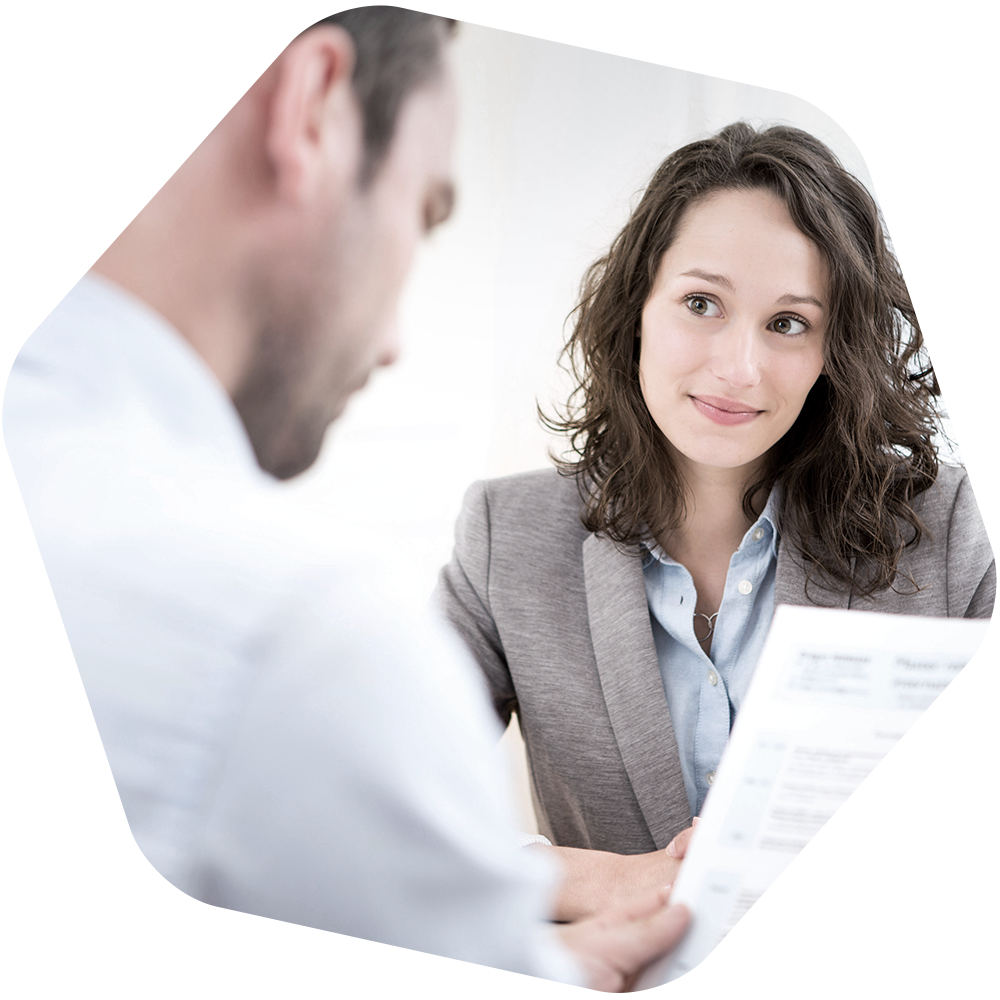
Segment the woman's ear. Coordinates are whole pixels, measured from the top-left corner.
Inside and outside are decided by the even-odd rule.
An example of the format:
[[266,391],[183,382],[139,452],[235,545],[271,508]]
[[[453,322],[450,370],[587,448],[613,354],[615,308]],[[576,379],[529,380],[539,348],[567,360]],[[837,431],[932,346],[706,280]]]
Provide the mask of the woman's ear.
[[266,122],[265,150],[271,164],[278,197],[297,202],[309,202],[332,172],[336,179],[353,183],[359,170],[363,152],[363,128],[361,114],[351,82],[355,61],[355,47],[350,35],[340,26],[323,26],[310,29],[290,44],[272,68],[276,75]]

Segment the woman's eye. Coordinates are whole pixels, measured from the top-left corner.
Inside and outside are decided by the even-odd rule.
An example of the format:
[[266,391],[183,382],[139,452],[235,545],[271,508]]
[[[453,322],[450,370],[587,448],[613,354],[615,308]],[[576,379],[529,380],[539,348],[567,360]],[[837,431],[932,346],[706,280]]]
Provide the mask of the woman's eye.
[[808,328],[807,324],[803,321],[790,316],[783,316],[777,318],[770,323],[770,328],[776,332],[783,335],[795,335],[805,332]]
[[702,296],[691,296],[686,300],[687,306],[690,310],[700,316],[707,316],[714,317],[720,315],[720,311],[718,305],[711,300]]

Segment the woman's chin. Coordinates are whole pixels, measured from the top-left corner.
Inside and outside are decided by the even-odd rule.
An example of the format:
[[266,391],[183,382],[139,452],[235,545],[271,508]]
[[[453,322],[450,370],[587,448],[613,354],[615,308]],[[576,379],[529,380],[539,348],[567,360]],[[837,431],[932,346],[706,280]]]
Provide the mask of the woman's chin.
[[672,443],[671,449],[680,466],[692,471],[699,470],[722,472],[728,470],[745,474],[747,470],[763,464],[768,449],[761,450],[756,448],[733,447],[731,442],[720,443],[709,441],[679,447]]

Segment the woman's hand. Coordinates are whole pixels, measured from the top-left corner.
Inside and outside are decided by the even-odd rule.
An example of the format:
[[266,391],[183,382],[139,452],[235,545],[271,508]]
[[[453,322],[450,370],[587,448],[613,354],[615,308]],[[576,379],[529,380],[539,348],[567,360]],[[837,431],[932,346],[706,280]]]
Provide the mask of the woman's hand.
[[667,891],[660,890],[623,906],[559,928],[559,934],[563,942],[575,956],[584,970],[589,988],[607,992],[625,992],[631,990],[640,974],[649,964],[676,947],[688,926],[690,913],[682,904],[667,907]]
[[561,921],[574,921],[626,905],[653,892],[671,888],[686,851],[694,828],[693,824],[676,836],[665,849],[638,855],[623,855],[593,850],[533,845],[523,849],[553,852],[562,866],[564,875],[556,900],[554,919]]

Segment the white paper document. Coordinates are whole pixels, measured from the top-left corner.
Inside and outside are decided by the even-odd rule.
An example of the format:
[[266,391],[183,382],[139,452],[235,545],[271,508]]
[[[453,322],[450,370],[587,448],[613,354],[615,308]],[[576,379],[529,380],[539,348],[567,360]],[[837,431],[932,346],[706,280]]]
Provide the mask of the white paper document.
[[691,908],[692,922],[684,941],[672,955],[646,972],[637,988],[644,989],[678,978],[702,961],[857,787],[974,654],[985,634],[988,621],[913,617],[840,610],[782,606],[777,609],[766,642],[671,896]]

